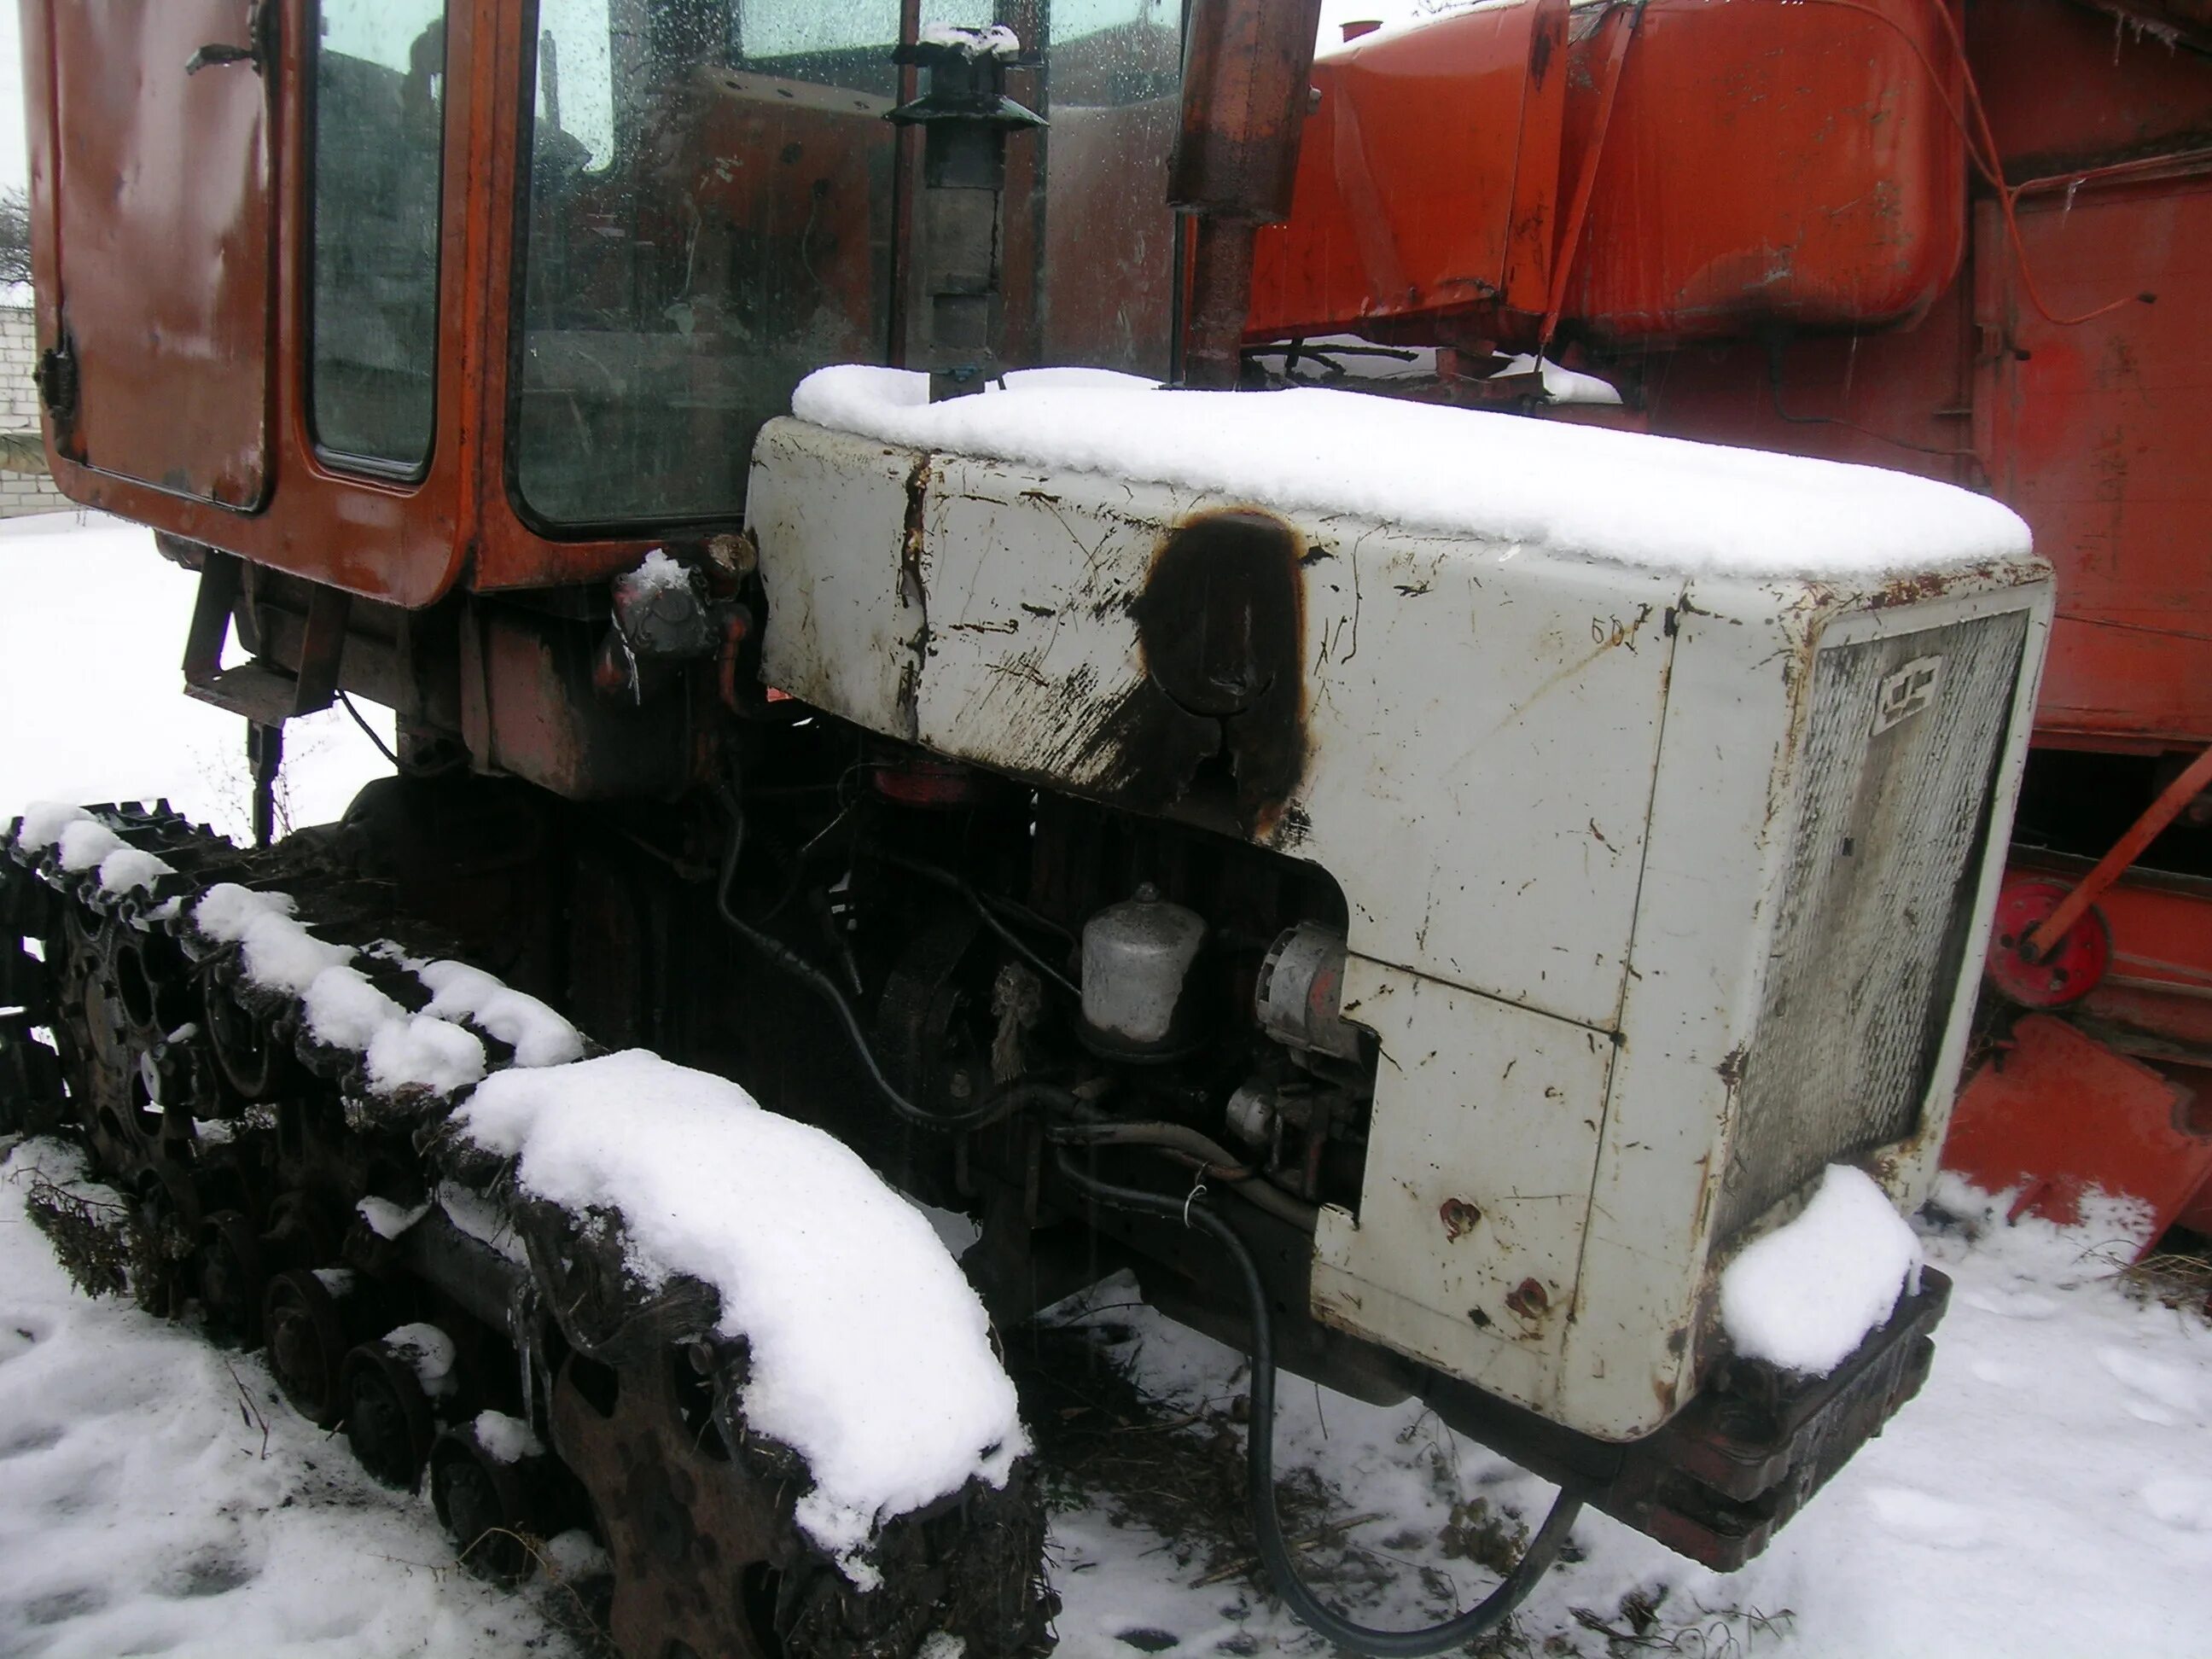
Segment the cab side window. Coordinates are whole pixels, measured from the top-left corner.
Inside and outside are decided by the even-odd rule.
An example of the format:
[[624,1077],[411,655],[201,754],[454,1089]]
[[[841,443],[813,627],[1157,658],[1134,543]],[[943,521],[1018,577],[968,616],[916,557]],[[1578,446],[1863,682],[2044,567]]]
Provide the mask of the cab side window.
[[312,107],[313,204],[309,408],[317,448],[334,465],[398,477],[418,476],[428,465],[434,434],[441,186],[445,91],[445,7],[441,0],[322,0]]

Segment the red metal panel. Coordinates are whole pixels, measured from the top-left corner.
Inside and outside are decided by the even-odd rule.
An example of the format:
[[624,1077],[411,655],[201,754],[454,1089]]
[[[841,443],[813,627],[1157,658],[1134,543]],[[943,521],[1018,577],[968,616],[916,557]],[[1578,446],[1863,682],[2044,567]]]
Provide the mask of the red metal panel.
[[1928,0],[1747,5],[1720,0],[1650,0],[1626,52],[1610,122],[1600,121],[1623,13],[1579,11],[1559,70],[1556,9],[1540,3],[1462,13],[1410,31],[1366,39],[1316,64],[1322,104],[1308,125],[1291,224],[1261,234],[1249,336],[1259,339],[1424,316],[1459,318],[1459,329],[1524,347],[1534,338],[1559,234],[1558,202],[1604,125],[1590,204],[1564,299],[1568,332],[1619,342],[1728,337],[1768,323],[1813,328],[1890,326],[1922,316],[1954,278],[1965,246],[1965,142],[1952,109],[1961,91],[1948,30]]
[[1913,329],[1864,335],[1809,335],[1774,343],[1705,343],[1644,358],[1641,384],[1652,430],[1670,435],[1881,466],[1973,486],[1983,477],[1972,444],[1971,323],[1966,296],[1956,284]]
[[2212,1136],[2191,1132],[2188,1115],[2192,1097],[2187,1087],[2112,1051],[2057,1018],[2031,1014],[2015,1026],[2011,1046],[1996,1054],[1974,1074],[1957,1103],[1942,1161],[1988,1191],[2020,1188],[2016,1206],[2068,1224],[2078,1219],[2080,1199],[2092,1189],[2141,1199],[2154,1211],[2155,1234],[2169,1226],[2212,1170]]
[[1510,284],[1540,312],[1548,260],[1564,70],[1565,0],[1536,0],[1535,3],[1463,14],[1411,32],[1369,37],[1316,61],[1313,76],[1321,100],[1305,124],[1291,222],[1259,232],[1248,334],[1256,339],[1346,326],[1359,319],[1462,309],[1498,299]]
[[2005,0],[1968,8],[1966,21],[1970,58],[2008,178],[2016,181],[2083,164],[2202,140],[2206,137],[2204,58],[2149,31],[2122,26],[2079,0]]
[[[1732,4],[1725,0],[1654,0],[1629,51],[1565,311],[1587,331],[1617,340],[1738,336],[1763,321],[1812,328],[1902,323],[1923,313],[1954,276],[1964,247],[1964,141],[1929,64],[1948,71],[1954,58],[1931,0],[1871,0],[1864,6]],[[1594,126],[1602,76],[1571,75],[1563,168],[1571,174],[1580,161],[1578,137]]]
[[68,440],[70,453],[94,469],[245,511],[259,507],[267,489],[270,171],[265,79],[247,62],[214,65],[188,75],[185,64],[206,44],[250,41],[248,0],[83,0],[53,9],[54,118],[65,138],[58,168],[55,273],[63,319],[77,356],[80,407]]
[[1985,409],[1993,487],[2027,519],[2059,574],[2059,607],[2038,719],[2042,735],[2160,746],[2212,744],[2212,617],[2207,615],[2208,529],[2212,523],[2212,334],[2203,326],[2202,298],[2212,289],[2212,178],[2157,185],[2110,185],[2023,197],[2018,216],[2025,256],[2052,308],[2077,313],[2144,291],[2160,296],[2075,326],[2051,323],[2030,301],[1994,213],[1979,217],[1976,261],[1990,294],[1984,319],[1996,333],[1977,403]]

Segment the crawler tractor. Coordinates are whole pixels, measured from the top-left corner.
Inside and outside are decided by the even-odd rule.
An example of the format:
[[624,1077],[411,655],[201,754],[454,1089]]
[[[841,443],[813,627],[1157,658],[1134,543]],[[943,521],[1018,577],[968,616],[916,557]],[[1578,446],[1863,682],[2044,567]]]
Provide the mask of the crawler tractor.
[[[1275,1587],[1324,1636],[1378,1655],[1442,1651],[1497,1624],[1551,1564],[1586,1505],[1723,1570],[1747,1561],[1920,1386],[1947,1286],[1924,1273],[1835,1364],[1790,1369],[1730,1332],[1721,1281],[1844,1164],[1910,1208],[1932,1181],[1968,1032],[2051,613],[2048,572],[2002,507],[1927,480],[1326,392],[1244,390],[1257,249],[1349,124],[1315,84],[1310,3],[1037,0],[926,13],[911,0],[24,0],[41,395],[52,472],[71,498],[140,522],[198,579],[184,690],[242,717],[258,787],[257,846],[233,846],[152,803],[27,811],[0,856],[0,1107],[11,1126],[77,1137],[134,1224],[110,1280],[266,1355],[289,1399],[394,1485],[425,1486],[472,1565],[519,1574],[522,1540],[585,1534],[605,1560],[606,1625],[625,1656],[1029,1654],[1049,1644],[1037,1480],[1012,1438],[980,1448],[974,1477],[884,1505],[863,1549],[823,1543],[825,1468],[768,1421],[743,1295],[667,1243],[718,1221],[704,1139],[673,1219],[579,1196],[508,1123],[532,1090],[625,1077],[581,1121],[657,1122],[650,1049],[836,1138],[906,1193],[980,1224],[961,1267],[1003,1327],[1126,1265],[1163,1309],[1251,1352],[1253,1523]],[[1372,1401],[1413,1399],[1559,1486],[1520,1564],[1480,1605],[1425,1632],[1363,1629],[1306,1589],[1273,1516],[1271,1400],[1278,1366]],[[395,711],[397,765],[335,824],[276,837],[269,799],[289,720],[347,697]],[[1541,297],[1561,221],[1506,215],[1500,293]],[[1531,3],[1480,14],[1549,27],[1611,9]],[[1578,59],[1516,65],[1513,112]]]

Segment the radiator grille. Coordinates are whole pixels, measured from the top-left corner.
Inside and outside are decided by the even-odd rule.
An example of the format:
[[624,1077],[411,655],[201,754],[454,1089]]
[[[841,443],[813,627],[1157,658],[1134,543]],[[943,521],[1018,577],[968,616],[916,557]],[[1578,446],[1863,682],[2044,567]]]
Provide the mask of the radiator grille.
[[2017,611],[1818,651],[1800,786],[1802,793],[1759,1016],[1745,1056],[1716,1236],[1724,1241],[1832,1162],[1906,1138],[1917,1127],[1951,1008],[1970,915],[1963,889],[1978,872],[1996,769],[2020,667],[2027,618]]

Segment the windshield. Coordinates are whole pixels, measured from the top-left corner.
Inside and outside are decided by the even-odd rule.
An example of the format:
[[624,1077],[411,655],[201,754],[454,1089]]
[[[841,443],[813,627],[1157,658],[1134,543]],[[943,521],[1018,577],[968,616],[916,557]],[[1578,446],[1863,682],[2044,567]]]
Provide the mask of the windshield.
[[[824,363],[889,361],[893,330],[898,139],[884,116],[897,100],[900,0],[540,0],[513,430],[513,486],[526,514],[549,528],[572,532],[737,515],[758,426],[787,410],[797,380]],[[1007,90],[1052,123],[1012,142],[1002,222],[1006,360],[1090,364],[1164,374],[1174,222],[1164,204],[1164,162],[1177,125],[1180,4],[1175,0],[1020,0],[1002,5],[933,0],[923,20],[973,26],[1006,20],[1042,64],[1012,70]]]

